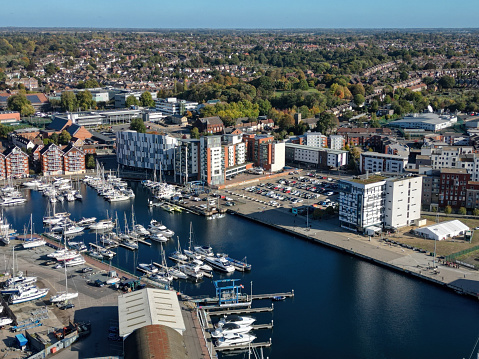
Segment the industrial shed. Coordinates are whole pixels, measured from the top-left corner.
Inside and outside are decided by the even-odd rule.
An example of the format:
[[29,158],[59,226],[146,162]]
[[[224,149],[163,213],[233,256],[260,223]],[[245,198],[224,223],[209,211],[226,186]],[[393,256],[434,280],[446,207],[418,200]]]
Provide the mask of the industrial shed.
[[181,335],[186,329],[177,296],[175,291],[165,290],[150,288],[140,290],[125,294],[118,297],[119,325],[119,335],[124,338],[136,330],[146,326],[155,325],[160,325],[168,327],[176,331]]
[[413,232],[417,235],[422,237],[426,239],[439,240],[443,240],[454,237],[463,236],[465,232],[470,230],[469,227],[464,224],[458,220],[452,220],[417,229]]

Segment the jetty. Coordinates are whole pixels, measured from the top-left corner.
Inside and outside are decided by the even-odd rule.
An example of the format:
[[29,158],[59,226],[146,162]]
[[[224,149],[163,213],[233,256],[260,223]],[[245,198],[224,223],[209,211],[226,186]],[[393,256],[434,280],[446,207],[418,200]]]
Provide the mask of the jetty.
[[219,352],[223,351],[227,351],[238,350],[255,348],[264,347],[270,347],[272,344],[271,338],[269,342],[265,342],[251,343],[243,345],[226,346],[220,347],[215,347],[215,350]]

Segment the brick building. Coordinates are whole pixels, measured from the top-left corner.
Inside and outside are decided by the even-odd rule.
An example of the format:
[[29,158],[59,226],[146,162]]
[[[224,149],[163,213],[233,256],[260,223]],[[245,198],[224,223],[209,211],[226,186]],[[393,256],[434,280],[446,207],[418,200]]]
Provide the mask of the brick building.
[[470,179],[471,175],[466,172],[468,171],[464,169],[446,168],[442,168],[440,174],[440,180],[439,184],[440,188],[439,201],[439,207],[451,206],[453,208],[466,207],[466,196],[467,184]]

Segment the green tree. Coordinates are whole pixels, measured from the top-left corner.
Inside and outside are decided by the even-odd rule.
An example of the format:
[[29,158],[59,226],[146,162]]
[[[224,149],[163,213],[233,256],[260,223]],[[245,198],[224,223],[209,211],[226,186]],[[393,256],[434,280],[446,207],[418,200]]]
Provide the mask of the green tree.
[[478,215],[479,217],[479,209],[478,208],[474,208],[473,211],[473,215],[477,217]]
[[58,139],[59,144],[67,145],[71,140],[71,135],[65,130],[63,130],[59,136]]
[[452,207],[450,206],[446,206],[444,210],[444,213],[447,214],[451,214],[452,212]]
[[325,112],[320,115],[320,117],[316,124],[316,130],[321,133],[326,134],[335,128],[339,123],[338,119],[333,113]]
[[145,107],[153,107],[155,106],[155,102],[152,98],[151,93],[147,91],[146,91],[141,94],[140,99],[141,105]]
[[362,95],[358,93],[359,94],[354,95],[354,99],[353,100],[356,106],[358,106],[358,107],[365,103],[365,97]]
[[77,93],[76,97],[77,101],[77,106],[82,110],[87,110],[93,108],[91,107],[95,107],[94,104],[93,98],[91,92],[87,90],[83,91],[81,91]]
[[129,108],[132,106],[139,106],[140,104],[140,103],[136,98],[134,95],[131,95],[127,97],[125,103],[126,107]]
[[85,164],[87,169],[91,169],[95,168],[96,164],[95,163],[95,158],[93,154],[87,154],[86,157],[86,162]]
[[446,89],[453,88],[455,85],[455,80],[453,77],[449,76],[444,76],[439,79],[438,83],[441,87]]
[[24,94],[18,94],[16,95],[10,96],[8,99],[7,105],[9,110],[20,112],[21,116],[29,116],[33,115],[35,111],[31,103],[26,97]]
[[130,130],[133,130],[138,132],[139,133],[145,133],[146,131],[146,127],[142,119],[140,118],[135,118],[131,120],[130,126]]
[[78,108],[77,103],[77,98],[73,92],[69,91],[65,91],[61,93],[61,98],[60,102],[61,108],[65,111],[73,112],[74,111]]
[[459,214],[462,215],[466,215],[467,213],[467,209],[464,207],[460,207],[458,211]]
[[197,127],[193,127],[191,131],[190,137],[193,139],[198,139],[200,138],[200,134],[198,129]]

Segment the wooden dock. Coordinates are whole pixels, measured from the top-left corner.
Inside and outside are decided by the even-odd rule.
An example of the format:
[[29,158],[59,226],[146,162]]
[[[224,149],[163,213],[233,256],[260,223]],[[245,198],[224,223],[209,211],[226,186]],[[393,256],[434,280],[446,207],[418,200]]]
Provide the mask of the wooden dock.
[[271,338],[269,342],[264,342],[252,343],[243,345],[227,346],[219,347],[215,347],[215,350],[219,352],[224,351],[228,351],[246,349],[264,347],[270,347],[272,344]]
[[266,324],[260,324],[252,325],[253,330],[268,329],[272,329],[273,327],[273,321],[270,322],[272,323]]
[[250,298],[254,300],[269,299],[273,299],[276,297],[294,297],[294,290],[290,291],[292,292],[279,293],[265,294],[257,294],[249,295],[248,298]]
[[139,238],[138,238],[135,240],[139,243],[150,246],[153,244],[143,239]]
[[[207,307],[202,307],[202,309],[207,310],[208,310],[208,314],[211,316],[216,315],[216,316],[221,315],[228,315],[235,314],[250,313],[271,312],[274,310],[274,305],[270,306],[272,307],[252,308],[233,309],[223,310],[213,310],[216,309],[224,309],[224,307],[215,306]],[[209,310],[214,309],[211,311]]]
[[122,242],[120,242],[119,245],[120,246],[129,250],[130,250],[134,251],[138,249],[134,249],[126,245]]

